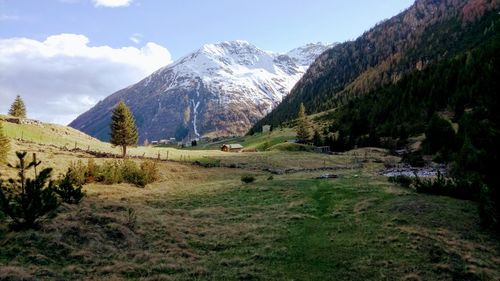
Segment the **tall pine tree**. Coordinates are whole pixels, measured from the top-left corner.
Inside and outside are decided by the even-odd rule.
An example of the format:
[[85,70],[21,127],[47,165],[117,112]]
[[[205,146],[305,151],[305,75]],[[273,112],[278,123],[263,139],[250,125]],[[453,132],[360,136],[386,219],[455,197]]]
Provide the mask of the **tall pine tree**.
[[124,102],[122,100],[114,110],[112,115],[111,130],[111,144],[115,146],[121,146],[122,148],[123,157],[125,158],[127,150],[127,146],[136,146],[138,141],[138,134],[134,118],[131,112]]
[[320,133],[316,128],[313,135],[312,141],[314,145],[315,146],[320,147],[318,146],[323,146],[324,142],[324,140]]
[[9,151],[10,147],[9,141],[7,137],[4,135],[2,123],[0,120],[0,163],[4,162],[6,160],[8,151]]
[[19,95],[17,95],[15,100],[12,104],[9,111],[9,115],[16,117],[22,118],[26,118],[26,108],[24,102]]
[[307,142],[310,140],[311,134],[310,130],[311,126],[311,125],[307,117],[305,107],[303,103],[301,103],[299,108],[297,120],[297,128],[296,126],[297,134],[297,138],[298,138],[300,142]]

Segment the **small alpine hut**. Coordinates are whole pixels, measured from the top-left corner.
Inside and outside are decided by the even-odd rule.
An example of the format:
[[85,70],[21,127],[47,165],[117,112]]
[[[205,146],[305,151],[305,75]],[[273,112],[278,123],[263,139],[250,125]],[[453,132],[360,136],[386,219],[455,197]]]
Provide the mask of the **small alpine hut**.
[[228,152],[240,152],[242,151],[244,147],[240,144],[223,144],[221,147],[221,151]]

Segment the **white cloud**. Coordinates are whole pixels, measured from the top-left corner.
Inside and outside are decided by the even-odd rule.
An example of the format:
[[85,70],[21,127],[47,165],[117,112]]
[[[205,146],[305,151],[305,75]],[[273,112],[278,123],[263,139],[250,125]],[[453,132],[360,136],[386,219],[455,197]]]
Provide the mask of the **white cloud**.
[[94,4],[94,6],[99,7],[99,6],[104,7],[109,7],[113,8],[118,7],[125,7],[130,5],[131,4],[133,0],[92,0]]
[[107,46],[89,46],[89,40],[85,35],[67,34],[61,34],[48,37],[44,42],[26,38],[18,38],[0,39],[0,113],[6,113],[16,94],[20,94],[27,105],[29,117],[51,122],[66,124],[88,109],[100,100],[116,91],[139,81],[159,68],[171,63],[171,56],[168,50],[157,44],[150,42],[140,48],[132,47],[114,48]]
[[141,42],[142,34],[138,33],[134,33],[133,35],[129,37],[129,41],[130,39],[133,43],[138,44]]

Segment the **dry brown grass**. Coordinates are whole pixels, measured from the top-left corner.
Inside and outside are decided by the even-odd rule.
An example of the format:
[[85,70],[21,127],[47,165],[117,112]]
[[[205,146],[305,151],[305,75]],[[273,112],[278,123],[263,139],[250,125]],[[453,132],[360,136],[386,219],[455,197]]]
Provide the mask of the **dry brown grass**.
[[[327,155],[300,153],[234,154],[221,159],[230,163],[244,164],[245,169],[223,168],[204,168],[186,163],[159,161],[160,180],[141,189],[127,184],[108,185],[92,184],[85,186],[87,196],[79,206],[62,205],[55,217],[46,221],[41,230],[18,233],[8,232],[6,223],[0,223],[0,280],[10,278],[41,280],[125,280],[290,280],[294,274],[303,274],[304,279],[317,280],[334,274],[332,267],[343,272],[339,279],[376,272],[378,279],[425,280],[429,276],[448,280],[460,265],[465,265],[468,272],[487,280],[498,280],[500,264],[496,243],[486,235],[468,232],[469,228],[475,228],[473,215],[461,209],[471,205],[451,199],[443,200],[457,209],[452,211],[441,209],[442,204],[433,203],[389,183],[377,174],[384,165],[380,162],[390,158],[384,150],[363,149],[340,155]],[[85,162],[90,156],[83,153],[74,154],[43,145],[15,143],[15,148],[35,152],[46,166],[54,166],[57,172],[63,172],[71,161],[81,160]],[[333,172],[340,178],[332,180],[311,180],[324,172],[299,172],[274,176],[273,180],[267,181],[269,174],[261,170],[267,167],[321,167],[325,165],[343,167]],[[420,222],[410,222],[411,218],[426,217],[435,212],[443,212],[450,216],[461,214],[470,225],[463,225],[454,221],[428,218]],[[453,256],[453,259],[442,258],[431,262],[425,260],[429,252]],[[243,174],[253,174],[258,180],[245,186],[240,180]],[[301,271],[305,262],[311,270]],[[95,159],[98,164],[108,159]],[[418,267],[408,261],[419,262]]]
[[471,273],[475,276],[483,276],[487,280],[500,280],[500,274],[498,270],[500,267],[500,261],[498,258],[498,251],[497,244],[487,240],[474,241],[461,237],[461,234],[455,232],[449,229],[441,228],[430,229],[430,228],[411,225],[413,226],[400,226],[401,231],[410,235],[413,239],[412,246],[421,249],[430,248],[431,253],[435,253],[433,258],[434,266],[438,271],[445,272],[451,272],[455,270],[463,270],[467,273]]
[[[104,277],[111,280],[121,280],[125,277],[134,279],[139,278],[146,280],[165,280],[193,278],[202,278],[207,275],[206,260],[202,260],[200,256],[206,256],[206,251],[218,251],[230,246],[224,241],[239,240],[235,237],[247,237],[244,239],[259,239],[253,233],[258,233],[261,226],[257,223],[243,223],[219,224],[227,216],[240,216],[236,209],[224,207],[202,207],[190,209],[170,207],[172,200],[184,200],[188,197],[199,195],[212,196],[241,185],[239,178],[245,171],[221,168],[207,169],[187,164],[171,162],[159,162],[160,180],[141,189],[127,184],[117,184],[110,186],[99,184],[90,184],[84,187],[87,196],[79,206],[64,205],[59,209],[57,217],[44,223],[40,231],[21,233],[6,233],[2,240],[2,245],[11,244],[19,247],[15,241],[40,241],[40,246],[34,247],[10,248],[9,252],[14,258],[5,266],[0,267],[0,278],[41,279],[61,278],[67,276],[77,279],[99,280]],[[73,153],[62,151],[54,147],[22,142],[14,142],[14,150],[23,150],[32,153],[36,152],[44,167],[54,167],[55,173],[63,173],[71,161],[83,160],[85,164],[90,156],[83,153]],[[17,264],[26,264],[26,255],[33,264],[30,268],[13,266]],[[129,210],[133,210],[136,220],[131,224]],[[52,268],[51,264],[60,264],[60,269]],[[96,163],[99,164],[108,159],[96,159]],[[7,171],[4,175],[13,175],[15,171]],[[0,224],[0,228],[6,231],[6,225]],[[17,255],[16,251],[21,251],[23,255]]]

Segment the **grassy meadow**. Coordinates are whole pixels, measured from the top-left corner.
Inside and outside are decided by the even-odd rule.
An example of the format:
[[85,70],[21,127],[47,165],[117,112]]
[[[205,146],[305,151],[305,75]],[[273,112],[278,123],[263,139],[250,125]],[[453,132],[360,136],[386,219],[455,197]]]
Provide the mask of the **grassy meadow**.
[[[254,153],[223,153],[213,149],[184,150],[140,147],[132,150],[135,155],[170,152],[174,159],[159,162],[160,180],[141,189],[127,184],[106,185],[92,183],[84,187],[87,195],[80,205],[63,205],[36,230],[10,232],[4,216],[0,213],[0,280],[347,280],[500,280],[500,245],[497,238],[480,227],[476,203],[452,198],[419,194],[388,182],[380,173],[385,164],[399,161],[378,149],[361,149],[337,155],[325,155],[305,152],[270,151]],[[5,124],[6,131],[12,138],[13,149],[35,152],[45,165],[55,167],[56,173],[63,172],[71,161],[85,160],[93,156],[82,151],[73,152],[60,149],[61,144],[74,142],[72,129],[66,140],[61,136],[56,140],[14,140],[19,125]],[[267,136],[256,135],[236,142],[259,145]],[[83,137],[78,142],[100,145],[105,149],[110,149],[108,144]],[[241,182],[242,175],[253,175],[257,180],[247,185]],[[195,161],[219,164],[208,169],[191,163]],[[315,179],[323,174],[337,174],[337,179]],[[14,173],[3,166],[0,171],[5,175]],[[182,162],[179,155],[188,155]],[[288,138],[280,132],[277,137]],[[58,136],[64,134],[56,130]]]

